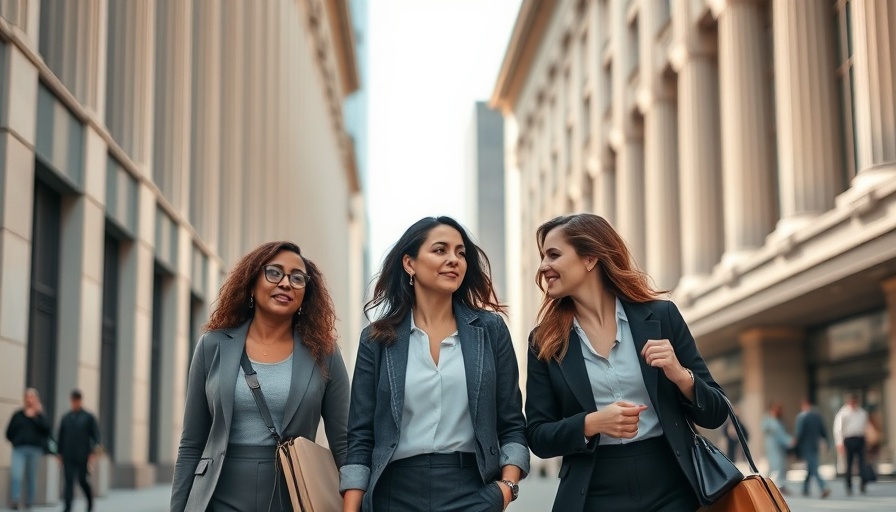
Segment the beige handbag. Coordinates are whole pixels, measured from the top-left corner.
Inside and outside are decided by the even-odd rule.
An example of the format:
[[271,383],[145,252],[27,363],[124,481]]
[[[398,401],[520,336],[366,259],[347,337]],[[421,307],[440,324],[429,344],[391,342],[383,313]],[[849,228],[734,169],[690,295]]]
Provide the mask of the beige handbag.
[[330,450],[319,445],[308,439],[300,437],[282,442],[278,446],[278,456],[290,494],[293,510],[299,512],[341,512],[343,503],[342,497],[339,492],[339,475]]

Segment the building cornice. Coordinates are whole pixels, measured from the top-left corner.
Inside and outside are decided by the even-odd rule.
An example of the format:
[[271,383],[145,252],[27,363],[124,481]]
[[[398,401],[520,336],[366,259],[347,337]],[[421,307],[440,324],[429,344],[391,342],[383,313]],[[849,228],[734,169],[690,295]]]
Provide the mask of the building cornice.
[[347,0],[326,0],[327,16],[333,41],[335,57],[338,65],[343,97],[347,96],[360,88],[360,81],[355,50],[354,30]]
[[498,109],[505,113],[512,111],[527,77],[550,20],[554,12],[558,0],[523,0],[505,55],[492,96],[489,102],[490,108]]

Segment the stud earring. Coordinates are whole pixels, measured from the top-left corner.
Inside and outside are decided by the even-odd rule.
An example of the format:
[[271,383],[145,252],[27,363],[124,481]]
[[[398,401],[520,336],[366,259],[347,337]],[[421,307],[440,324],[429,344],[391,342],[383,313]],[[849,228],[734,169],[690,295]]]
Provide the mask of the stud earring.
[[414,285],[414,276],[412,273],[409,278],[409,285],[413,287]]
[[249,309],[253,309],[254,307],[254,297],[252,296],[250,296],[249,307]]

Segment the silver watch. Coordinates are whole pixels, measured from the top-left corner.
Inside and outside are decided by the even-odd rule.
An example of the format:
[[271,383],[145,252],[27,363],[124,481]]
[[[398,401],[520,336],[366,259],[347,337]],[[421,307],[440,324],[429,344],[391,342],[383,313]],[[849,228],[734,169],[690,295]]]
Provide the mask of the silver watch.
[[511,501],[515,501],[518,497],[519,492],[519,488],[518,484],[512,481],[508,480],[498,480],[502,483],[506,485],[510,488],[511,492]]

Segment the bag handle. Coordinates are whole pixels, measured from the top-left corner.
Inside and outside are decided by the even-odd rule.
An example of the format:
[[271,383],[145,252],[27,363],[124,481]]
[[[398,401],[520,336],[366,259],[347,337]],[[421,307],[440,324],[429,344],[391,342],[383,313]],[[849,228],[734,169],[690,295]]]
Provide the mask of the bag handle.
[[243,370],[246,381],[253,394],[254,398],[263,420],[267,428],[278,446],[281,444],[281,438],[276,429],[273,423],[272,417],[261,389],[257,374],[252,366],[244,347],[242,354],[240,363]]
[[753,473],[758,474],[759,472],[753,459],[742,428],[738,419],[728,398],[724,394],[722,395],[728,410],[728,415],[736,431],[741,447],[749,466]]

